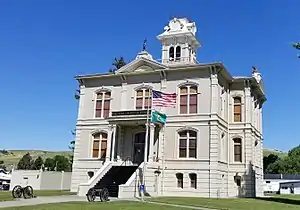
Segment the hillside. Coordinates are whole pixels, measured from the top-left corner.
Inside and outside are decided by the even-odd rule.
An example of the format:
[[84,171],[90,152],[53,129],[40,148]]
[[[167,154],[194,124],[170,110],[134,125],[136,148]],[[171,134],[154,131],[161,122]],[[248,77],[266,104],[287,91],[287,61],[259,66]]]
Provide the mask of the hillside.
[[280,150],[265,148],[263,152],[264,156],[269,156],[267,155],[273,154],[277,155],[279,157],[283,157],[287,155],[287,152],[280,151]]
[[[68,157],[72,154],[71,153],[70,151],[60,151],[56,152],[52,151],[32,150],[8,150],[6,155],[0,152],[0,160],[4,160],[4,165],[6,165],[9,169],[11,165],[17,165],[17,164],[22,157],[24,155],[29,152],[33,159],[35,159],[39,156],[40,156],[44,159],[48,158],[52,158],[57,155],[62,155]],[[270,154],[275,154],[279,156],[280,157],[286,156],[287,154],[288,153],[284,152],[278,150],[265,148],[263,154],[265,155],[263,156],[268,156]]]
[[5,165],[10,168],[9,166],[13,165],[17,165],[20,159],[27,153],[28,153],[33,157],[31,158],[35,159],[39,156],[41,156],[44,160],[48,158],[52,158],[57,155],[62,155],[68,157],[72,154],[71,153],[70,151],[60,151],[56,152],[52,151],[32,150],[7,150],[8,153],[3,154],[0,150],[0,160],[4,161],[4,165]]

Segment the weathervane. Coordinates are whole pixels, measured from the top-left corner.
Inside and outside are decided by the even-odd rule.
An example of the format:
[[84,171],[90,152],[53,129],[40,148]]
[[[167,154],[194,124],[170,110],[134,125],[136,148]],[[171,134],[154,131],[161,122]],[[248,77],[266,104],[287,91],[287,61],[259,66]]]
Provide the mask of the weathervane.
[[143,51],[146,51],[147,43],[147,39],[144,39],[143,46]]

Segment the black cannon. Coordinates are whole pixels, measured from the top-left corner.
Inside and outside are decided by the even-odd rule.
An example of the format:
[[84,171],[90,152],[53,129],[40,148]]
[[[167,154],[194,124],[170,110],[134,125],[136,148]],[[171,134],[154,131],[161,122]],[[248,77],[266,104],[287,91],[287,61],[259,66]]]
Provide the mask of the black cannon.
[[86,196],[87,196],[87,200],[90,202],[94,202],[96,198],[96,197],[100,197],[100,201],[102,202],[106,202],[109,201],[109,193],[107,188],[100,189],[90,188],[87,193]]
[[33,188],[30,186],[22,187],[19,185],[17,185],[13,188],[12,193],[13,198],[21,198],[23,196],[24,199],[27,199],[35,197],[33,193]]

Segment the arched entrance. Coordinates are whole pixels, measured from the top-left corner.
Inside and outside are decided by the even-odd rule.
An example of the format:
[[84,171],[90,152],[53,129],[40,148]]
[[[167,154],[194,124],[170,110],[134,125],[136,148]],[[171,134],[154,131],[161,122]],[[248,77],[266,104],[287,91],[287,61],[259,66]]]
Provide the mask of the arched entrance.
[[136,133],[134,137],[133,154],[133,163],[135,164],[139,164],[143,162],[144,158],[145,139],[145,132],[138,132],[140,133]]

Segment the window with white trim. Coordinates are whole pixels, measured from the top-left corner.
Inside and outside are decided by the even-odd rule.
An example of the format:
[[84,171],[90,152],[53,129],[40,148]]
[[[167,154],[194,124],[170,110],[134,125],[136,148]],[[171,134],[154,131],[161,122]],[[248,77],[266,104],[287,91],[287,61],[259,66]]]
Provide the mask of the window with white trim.
[[233,139],[234,145],[234,162],[242,162],[242,140],[239,138],[235,138]]
[[179,158],[196,158],[197,156],[197,132],[192,130],[185,130],[179,132]]
[[102,91],[104,92],[98,92],[96,98],[95,116],[97,118],[105,118],[109,117],[110,110],[111,92],[107,91],[107,92]]
[[183,190],[183,174],[181,173],[176,173],[177,183],[177,188],[182,188]]
[[92,157],[94,158],[98,158],[105,159],[106,155],[107,145],[107,140],[108,136],[107,133],[102,132],[98,132],[100,133],[93,134],[93,138],[92,153]]
[[197,113],[197,102],[198,90],[197,92],[198,87],[195,85],[188,85],[180,87],[180,114],[190,114]]
[[196,189],[197,189],[197,174],[195,173],[191,173],[189,174],[190,182],[190,187]]
[[135,102],[135,106],[136,110],[139,110],[151,108],[152,103],[151,98],[151,90],[149,89],[138,89],[140,90],[136,90]]
[[234,97],[234,122],[241,122],[242,120],[242,102],[241,97]]

